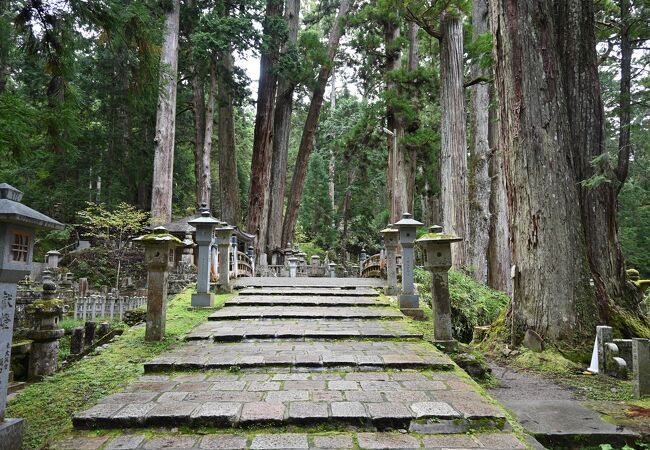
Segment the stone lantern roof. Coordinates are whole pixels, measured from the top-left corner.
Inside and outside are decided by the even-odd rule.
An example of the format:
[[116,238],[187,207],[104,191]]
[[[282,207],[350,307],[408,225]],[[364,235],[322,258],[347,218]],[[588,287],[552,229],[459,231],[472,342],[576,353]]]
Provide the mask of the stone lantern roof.
[[413,219],[412,214],[408,213],[404,213],[401,220],[395,223],[395,226],[400,227],[407,226],[411,226],[416,227],[424,225],[423,223]]
[[0,221],[46,229],[63,229],[64,225],[57,221],[21,203],[23,193],[7,183],[0,183]]

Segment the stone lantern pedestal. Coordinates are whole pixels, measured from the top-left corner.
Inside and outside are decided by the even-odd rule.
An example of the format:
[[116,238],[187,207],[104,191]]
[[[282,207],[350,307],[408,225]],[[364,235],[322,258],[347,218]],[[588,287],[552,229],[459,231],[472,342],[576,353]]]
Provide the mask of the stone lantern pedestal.
[[231,242],[231,237],[234,227],[230,226],[226,223],[222,222],[220,227],[215,229],[215,234],[217,239],[218,253],[218,269],[219,279],[217,285],[217,292],[223,294],[232,292],[232,288],[229,277],[229,254]]
[[161,341],[165,335],[168,280],[169,272],[173,266],[175,258],[175,248],[184,246],[182,241],[167,232],[164,227],[156,227],[151,234],[133,239],[145,247],[145,262],[148,272],[147,307],[145,341]]
[[5,418],[9,369],[10,365],[14,315],[15,315],[17,283],[30,273],[32,264],[35,236],[36,229],[64,229],[62,224],[22,204],[22,192],[6,183],[0,183],[0,315],[7,320],[0,321],[0,443],[4,450],[17,450],[21,448],[24,427],[22,419],[13,419]]
[[403,313],[416,319],[423,319],[424,315],[419,306],[419,295],[415,293],[414,280],[414,265],[415,263],[414,246],[417,228],[423,224],[416,220],[412,219],[412,215],[408,213],[404,213],[402,219],[395,224],[399,232],[399,241],[402,248],[402,289],[399,298],[399,305],[400,309]]
[[28,371],[28,380],[33,381],[39,381],[45,376],[54,374],[58,367],[59,343],[65,332],[59,325],[63,312],[63,300],[56,298],[56,286],[48,270],[44,275],[42,298],[27,307],[27,311],[34,316],[35,327],[27,333],[27,337],[32,340]]
[[390,224],[380,232],[382,234],[386,251],[385,257],[386,259],[387,283],[384,289],[384,293],[387,295],[397,295],[399,291],[397,284],[397,261],[396,263],[397,252],[399,245],[399,230],[392,228],[392,224]]
[[198,245],[198,255],[197,278],[196,292],[192,293],[191,303],[192,307],[210,307],[214,305],[214,296],[210,291],[211,253],[211,249],[214,237],[214,226],[220,222],[210,215],[209,211],[203,210],[200,217],[187,222],[196,228],[196,241]]
[[441,347],[446,351],[454,351],[457,346],[457,342],[452,335],[451,305],[448,284],[448,271],[452,264],[451,243],[462,241],[462,238],[443,234],[441,226],[433,226],[429,228],[429,233],[418,239],[417,244],[424,250],[424,267],[432,274],[432,284],[431,288],[434,335],[433,343]]

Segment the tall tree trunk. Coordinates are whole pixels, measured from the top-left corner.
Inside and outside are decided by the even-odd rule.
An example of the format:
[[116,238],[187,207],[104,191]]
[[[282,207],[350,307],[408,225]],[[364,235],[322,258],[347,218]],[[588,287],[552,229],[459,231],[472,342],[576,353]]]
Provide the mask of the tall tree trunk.
[[204,144],[201,156],[201,164],[199,173],[200,187],[199,205],[204,203],[211,209],[211,193],[212,189],[211,178],[211,163],[214,114],[214,106],[217,87],[216,72],[214,57],[210,64],[210,82],[205,116],[204,129]]
[[633,50],[630,35],[631,20],[630,15],[631,6],[629,0],[619,0],[620,18],[621,25],[620,36],[621,58],[619,105],[619,122],[618,126],[619,130],[618,161],[616,175],[618,180],[617,187],[618,193],[627,179],[631,147],[631,63]]
[[[415,184],[417,165],[417,145],[402,143],[399,147],[399,157],[400,159],[398,177],[398,181],[400,189],[398,191],[402,197],[400,202],[402,206],[402,213],[407,212],[414,213]],[[409,40],[407,67],[408,71],[413,72],[418,70],[419,66],[418,44],[417,35],[419,27],[416,23],[410,22],[408,32],[408,42]],[[405,129],[402,133],[409,134],[415,134],[419,128],[419,121],[415,120],[405,125],[402,119],[401,121]],[[411,98],[413,110],[418,111],[417,98]],[[401,97],[410,95],[402,93]],[[400,213],[398,220],[402,217]]]
[[496,66],[496,88],[499,100],[500,143],[503,148],[509,206],[512,260],[515,267],[512,314],[512,339],[518,344],[527,328],[533,329],[549,340],[569,346],[586,342],[593,334],[595,325],[607,319],[611,300],[627,302],[625,275],[616,233],[615,192],[610,183],[591,190],[578,184],[594,172],[589,163],[604,147],[604,116],[600,99],[594,33],[593,5],[591,0],[560,0],[531,4],[514,0],[490,2]]
[[286,214],[284,220],[282,238],[283,247],[293,238],[306,174],[310,155],[313,148],[316,129],[324,96],[325,88],[330,75],[340,39],[344,32],[344,21],[354,0],[341,0],[335,23],[330,33],[327,47],[328,61],[320,69],[316,86],[312,95],[308,113],[303,130],[293,176]]
[[[472,274],[474,279],[481,283],[487,283],[488,277],[488,253],[490,222],[491,218],[490,213],[491,180],[489,170],[491,152],[489,142],[489,107],[490,103],[489,88],[488,83],[478,83],[471,87],[471,98],[472,108],[470,113],[472,130],[472,136],[468,191],[469,201],[469,219],[471,243],[467,246],[468,254],[468,262],[473,270]],[[487,0],[474,0],[472,4],[472,36],[474,40],[488,31],[488,11]],[[481,68],[478,60],[473,65],[471,71],[472,78],[484,77],[488,75],[487,70]]]
[[218,93],[218,138],[219,160],[219,171],[221,219],[232,225],[238,225],[241,219],[239,193],[239,185],[236,156],[233,102],[230,81],[232,77],[233,63],[231,51],[221,53],[219,57],[220,64],[217,71]]
[[463,53],[463,27],[461,13],[444,12],[441,19],[441,93],[441,153],[440,157],[441,179],[441,194],[444,232],[464,237],[464,241],[452,246],[453,264],[456,268],[468,265],[466,241],[472,242],[468,225],[469,215],[467,200],[467,151],[464,100]]
[[154,141],[155,146],[152,185],[151,214],[153,224],[161,224],[171,221],[171,213],[173,181],[173,171],[177,75],[180,0],[172,0],[170,9],[166,15],[164,36],[161,50],[159,94],[156,121],[156,131]]
[[206,119],[204,85],[195,63],[192,69],[192,106],[194,125],[194,163],[195,181],[195,195],[197,208],[201,206],[201,201],[203,189],[202,184],[201,169],[203,158],[203,153],[205,137],[205,127]]
[[[328,169],[328,194],[333,212],[336,208],[335,199],[335,173],[336,161],[334,149],[330,149]],[[330,107],[331,115],[333,116],[336,109],[336,96],[337,92],[336,87],[336,72],[333,70],[331,77]]]
[[274,36],[273,21],[282,14],[283,2],[279,0],[267,0],[264,29],[264,37],[266,41],[266,49],[262,51],[260,63],[260,73],[254,134],[248,214],[248,232],[257,234],[257,253],[263,252],[265,247],[267,223],[264,219],[265,209],[268,205],[268,197],[271,167],[271,146],[277,77],[274,71],[278,56],[278,48],[279,44]]
[[387,128],[389,132],[387,137],[388,153],[387,181],[390,217],[391,222],[394,223],[399,220],[404,212],[408,212],[403,202],[406,197],[406,189],[403,177],[404,172],[403,161],[400,150],[400,146],[403,142],[404,132],[403,120],[390,99],[398,97],[398,86],[389,74],[400,69],[401,65],[401,49],[398,43],[400,36],[400,30],[399,23],[388,20],[384,24],[384,46],[386,50],[385,71],[386,84],[385,88],[387,96],[386,109]]
[[[282,247],[282,224],[286,186],[289,141],[291,126],[291,118],[293,107],[293,95],[295,87],[294,81],[285,76],[279,81],[277,96],[277,102],[275,111],[271,173],[267,248],[265,253],[270,254],[274,249]],[[296,46],[299,26],[299,20],[300,0],[287,0],[284,16],[288,26],[288,40],[282,51],[286,53],[291,47]]]

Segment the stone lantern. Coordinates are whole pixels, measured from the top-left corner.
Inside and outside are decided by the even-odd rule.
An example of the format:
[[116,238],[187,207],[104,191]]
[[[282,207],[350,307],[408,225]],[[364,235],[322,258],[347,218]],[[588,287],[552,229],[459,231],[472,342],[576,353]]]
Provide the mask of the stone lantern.
[[198,245],[198,252],[197,281],[196,292],[192,294],[191,303],[192,307],[210,307],[214,305],[214,297],[210,291],[211,246],[213,242],[214,228],[220,221],[211,216],[209,211],[203,209],[201,216],[188,222],[188,223],[196,228],[196,241]]
[[420,319],[423,318],[423,313],[419,306],[419,295],[415,293],[414,286],[414,245],[416,237],[416,231],[418,227],[424,225],[420,222],[413,219],[411,214],[404,213],[401,220],[394,225],[399,230],[399,241],[402,248],[402,288],[399,300],[399,307],[404,314]]
[[289,261],[289,268],[290,278],[296,278],[297,276],[297,267],[299,260],[299,258],[293,256],[288,259]]
[[424,268],[432,273],[432,284],[431,288],[434,335],[434,343],[449,351],[453,351],[457,344],[452,335],[451,308],[448,284],[448,271],[452,265],[451,243],[462,241],[462,238],[444,234],[441,226],[433,226],[429,228],[429,233],[417,240],[417,244],[422,248]]
[[182,241],[169,233],[164,227],[156,227],[151,234],[141,236],[133,240],[145,248],[145,264],[148,270],[147,307],[145,341],[161,341],[165,335],[168,275],[175,261],[175,248],[184,246]]
[[43,293],[41,298],[28,306],[26,311],[34,317],[34,328],[27,333],[27,337],[32,340],[31,352],[29,360],[28,377],[29,381],[39,381],[45,376],[51,375],[56,372],[58,365],[59,341],[65,332],[59,324],[63,314],[63,300],[56,297],[57,287],[52,278],[50,270],[45,270],[43,278]]
[[184,247],[182,253],[182,261],[185,265],[190,266],[194,266],[194,261],[193,250],[196,245],[193,240],[191,234],[192,233],[187,232],[182,242]]
[[46,262],[49,268],[55,269],[59,267],[59,265],[61,258],[61,253],[55,250],[51,250],[46,253]]
[[329,266],[329,274],[330,278],[336,278],[336,263],[332,263],[334,262],[330,263],[329,262],[328,268]]
[[6,183],[0,183],[0,290],[1,294],[0,299],[0,341],[0,441],[6,450],[20,449],[22,445],[23,427],[23,419],[5,419],[5,415],[13,329],[13,324],[16,302],[16,284],[31,272],[35,233],[37,229],[63,229],[64,225],[20,203],[23,193]]
[[367,255],[367,251],[366,250],[363,246],[360,255],[360,263],[361,263],[365,262],[368,257]]
[[385,295],[394,295],[398,294],[399,290],[397,286],[397,266],[396,262],[397,250],[399,246],[399,230],[392,227],[391,223],[386,228],[380,231],[383,237],[384,244],[386,252],[387,285],[385,288]]
[[311,264],[311,276],[313,277],[318,276],[318,274],[320,266],[320,256],[316,255],[312,255],[310,260]]
[[225,222],[221,222],[219,227],[215,229],[215,234],[217,239],[218,253],[218,271],[219,277],[217,285],[217,292],[222,293],[230,293],[232,289],[229,278],[229,254],[231,243],[231,236],[235,227],[230,226]]

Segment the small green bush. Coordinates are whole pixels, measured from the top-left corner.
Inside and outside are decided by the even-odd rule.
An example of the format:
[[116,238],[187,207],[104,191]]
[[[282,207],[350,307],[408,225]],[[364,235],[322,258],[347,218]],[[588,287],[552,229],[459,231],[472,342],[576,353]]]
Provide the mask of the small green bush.
[[[475,281],[468,275],[459,271],[449,270],[449,285],[452,313],[452,324],[454,336],[457,340],[467,343],[471,341],[474,327],[489,325],[495,320],[503,308],[507,305],[509,298],[505,293],[497,291]],[[415,278],[422,300],[431,305],[431,276],[429,272],[420,268],[415,269]]]

